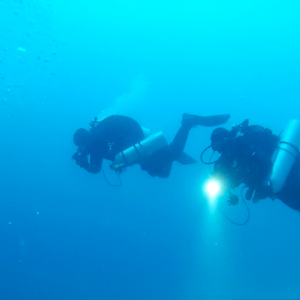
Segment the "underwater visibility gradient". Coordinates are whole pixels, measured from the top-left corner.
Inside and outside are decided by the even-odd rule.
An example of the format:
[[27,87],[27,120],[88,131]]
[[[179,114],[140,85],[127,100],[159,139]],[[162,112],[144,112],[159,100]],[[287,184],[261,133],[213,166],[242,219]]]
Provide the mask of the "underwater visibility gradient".
[[[91,174],[78,167],[71,157],[76,150],[73,140],[73,133],[80,127],[88,129],[89,122],[96,116],[100,120],[114,114],[129,116],[153,133],[162,131],[170,143],[179,128],[183,113],[202,115],[230,114],[232,118],[223,126],[228,129],[248,118],[251,125],[257,124],[269,128],[278,136],[290,120],[300,118],[300,2],[295,0],[278,1],[238,0],[187,1],[151,0],[85,0],[0,0],[0,240],[0,299],[33,300],[38,299],[143,300],[254,299],[300,299],[300,214],[277,200],[263,200],[256,204],[249,202],[250,220],[245,226],[237,226],[229,222],[219,210],[235,222],[244,222],[248,212],[242,201],[236,206],[227,206],[226,197],[212,204],[205,193],[205,184],[214,168],[200,163],[200,154],[209,145],[212,128],[198,126],[191,131],[184,151],[198,162],[186,167],[175,162],[169,179],[152,178],[138,166],[129,167],[121,175],[122,187],[109,186],[102,173]],[[108,182],[118,184],[118,178],[105,161],[103,167]]]

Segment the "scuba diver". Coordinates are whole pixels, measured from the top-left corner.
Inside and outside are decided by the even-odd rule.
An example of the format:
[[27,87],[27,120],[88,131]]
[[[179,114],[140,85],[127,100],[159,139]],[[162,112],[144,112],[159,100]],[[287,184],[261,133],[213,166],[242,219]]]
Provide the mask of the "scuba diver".
[[91,173],[99,173],[102,168],[102,160],[105,159],[111,161],[113,161],[116,155],[123,150],[144,139],[145,138],[143,130],[135,120],[124,116],[114,115],[109,117],[108,117],[99,122],[96,117],[90,124],[90,130],[88,130],[81,128],[75,132],[73,140],[78,149],[72,157],[79,166]]
[[[299,154],[300,142],[300,122],[297,120],[292,120],[286,129],[280,136],[274,135],[271,130],[257,125],[249,126],[249,121],[245,120],[241,125],[234,126],[230,132],[224,128],[218,128],[213,131],[211,137],[211,149],[221,154],[220,158],[214,162],[214,169],[213,178],[225,184],[225,186],[234,189],[243,183],[248,189],[245,195],[246,200],[251,200],[255,203],[262,199],[269,198],[273,200],[278,199],[290,207],[300,212],[300,158]],[[229,190],[229,205],[235,205],[238,203],[238,197]]]
[[99,173],[102,168],[102,160],[105,159],[113,162],[110,166],[112,170],[120,173],[128,166],[135,164],[140,164],[142,170],[147,171],[152,177],[157,176],[163,178],[167,178],[170,174],[173,161],[176,160],[182,164],[189,164],[197,162],[183,152],[189,132],[191,128],[198,125],[207,126],[217,126],[223,124],[229,119],[230,115],[221,115],[204,117],[194,115],[184,114],[182,118],[181,126],[172,143],[168,145],[161,132],[148,137],[141,126],[134,120],[128,117],[117,115],[110,116],[99,122],[96,117],[90,124],[90,131],[81,128],[76,131],[74,135],[74,144],[79,148],[72,157],[79,166],[92,173]]

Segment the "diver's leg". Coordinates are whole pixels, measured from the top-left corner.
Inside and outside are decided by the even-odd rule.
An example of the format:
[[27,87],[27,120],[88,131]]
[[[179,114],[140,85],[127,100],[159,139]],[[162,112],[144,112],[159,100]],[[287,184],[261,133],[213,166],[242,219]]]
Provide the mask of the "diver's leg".
[[173,161],[170,159],[168,159],[163,162],[161,167],[156,174],[156,176],[160,177],[161,178],[168,178],[171,172],[172,166]]
[[178,159],[183,151],[185,147],[186,142],[188,137],[191,126],[184,124],[183,124],[175,136],[173,142],[170,143],[168,147],[168,152],[170,160],[173,161]]
[[183,151],[188,137],[189,131],[192,127],[199,125],[204,126],[217,126],[222,124],[226,122],[230,118],[230,114],[202,117],[204,116],[191,115],[184,113],[182,119],[182,125],[175,137],[173,141],[169,146],[170,157],[174,160],[177,160]]
[[[181,127],[175,136],[173,142],[169,144],[168,149],[168,160],[173,161],[179,159],[185,147],[186,142],[191,128],[198,125],[207,126],[216,126],[225,123],[230,117],[230,115],[221,115],[205,117],[193,115],[184,114],[182,120],[182,125]],[[170,169],[171,171],[171,166]]]
[[169,151],[168,146],[158,151],[149,157],[145,157],[140,163],[141,167],[142,170],[146,170],[149,174],[149,175],[153,177],[157,176],[161,178],[165,178],[169,177],[171,170],[173,161],[171,157],[171,153]]

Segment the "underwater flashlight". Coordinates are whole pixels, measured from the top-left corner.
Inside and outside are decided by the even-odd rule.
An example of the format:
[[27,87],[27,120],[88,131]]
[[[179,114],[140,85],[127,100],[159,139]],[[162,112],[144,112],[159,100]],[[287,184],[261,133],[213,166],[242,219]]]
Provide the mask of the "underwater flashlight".
[[215,181],[212,181],[208,182],[206,186],[206,190],[210,197],[211,198],[215,198],[215,197],[219,191],[220,189],[220,185]]

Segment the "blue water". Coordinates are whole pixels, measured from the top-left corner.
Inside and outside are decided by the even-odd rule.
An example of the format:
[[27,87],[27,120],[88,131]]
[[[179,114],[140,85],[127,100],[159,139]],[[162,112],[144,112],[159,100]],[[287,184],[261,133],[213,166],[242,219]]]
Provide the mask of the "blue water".
[[[74,131],[80,127],[87,127],[92,118],[116,113],[130,116],[153,132],[162,130],[170,142],[178,129],[183,112],[203,115],[231,113],[227,128],[248,118],[251,124],[260,124],[279,134],[290,118],[299,118],[300,102],[299,80],[300,76],[300,2],[295,0],[277,1],[187,1],[88,0],[84,1],[34,0],[0,0],[0,132],[1,141],[0,178],[1,182],[0,221],[0,299],[173,299],[300,299],[300,214],[278,201],[264,200],[257,204],[249,203],[252,218],[246,226],[239,227],[229,223],[217,209],[209,204],[202,189],[212,170],[200,163],[186,167],[175,163],[169,179],[152,178],[137,166],[129,168],[122,175],[122,188],[114,188],[106,183],[102,174],[89,174],[77,166],[71,158],[76,149],[72,140]],[[211,128],[192,129],[185,151],[198,160],[202,150],[209,145]],[[228,207],[224,199],[217,204],[233,219],[240,222],[246,219],[245,206]],[[104,168],[110,181],[118,181],[105,162]]]

